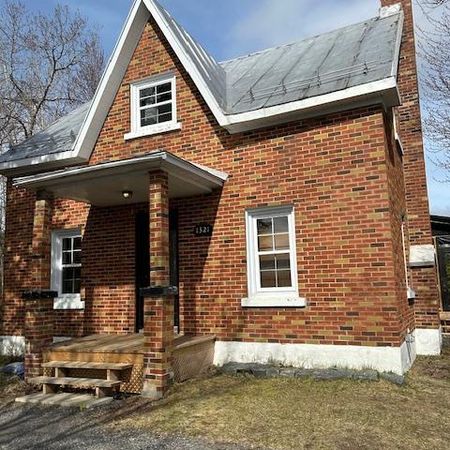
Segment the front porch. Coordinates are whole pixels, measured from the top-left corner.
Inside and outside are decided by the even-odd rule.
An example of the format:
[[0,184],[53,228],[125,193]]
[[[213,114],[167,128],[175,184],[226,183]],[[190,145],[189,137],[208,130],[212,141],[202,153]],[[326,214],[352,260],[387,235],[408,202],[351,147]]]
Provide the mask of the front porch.
[[[107,379],[107,365],[123,365],[124,369],[119,372],[120,392],[135,394],[141,394],[143,389],[144,375],[144,359],[145,351],[143,334],[117,335],[107,335],[99,334],[87,336],[53,344],[44,350],[43,356],[44,376],[51,377],[55,375],[55,369],[62,366],[66,366],[65,376],[80,379]],[[175,335],[172,352],[172,361],[173,381],[180,382],[198,376],[206,372],[213,363],[215,336],[195,336]]]
[[[57,392],[60,386],[95,388],[97,397],[117,391],[139,393],[153,399],[162,398],[173,380],[182,381],[197,375],[212,363],[214,351],[214,337],[174,336],[174,327],[177,323],[178,268],[172,263],[178,260],[178,242],[172,233],[170,214],[170,201],[185,197],[209,194],[223,186],[227,175],[181,159],[165,152],[155,152],[145,156],[90,166],[78,167],[14,180],[16,185],[36,191],[32,244],[33,258],[31,289],[22,292],[26,315],[26,353],[25,357],[26,377],[32,383],[44,386],[44,392]],[[89,214],[76,235],[66,236],[65,222],[60,229],[54,229],[55,206],[59,198],[89,204]],[[61,315],[56,306],[66,293],[70,297],[78,297],[89,322],[81,332],[70,334],[69,330],[58,328]],[[86,337],[52,345],[53,336],[88,335]],[[58,240],[54,240],[55,232],[63,237]],[[130,335],[133,329],[143,334]],[[133,239],[129,230],[137,231]],[[135,299],[136,309],[130,307]],[[134,208],[141,205],[139,213]]]

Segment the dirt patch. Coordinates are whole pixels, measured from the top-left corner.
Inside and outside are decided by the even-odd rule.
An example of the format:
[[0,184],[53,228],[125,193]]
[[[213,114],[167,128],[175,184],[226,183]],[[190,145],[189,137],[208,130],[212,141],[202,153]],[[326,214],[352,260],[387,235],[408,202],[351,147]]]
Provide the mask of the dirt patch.
[[235,443],[257,448],[280,449],[337,449],[342,450],[371,449],[447,449],[450,441],[450,421],[448,413],[450,406],[450,351],[446,350],[442,357],[418,359],[413,371],[408,375],[406,387],[399,387],[383,380],[378,382],[362,382],[348,380],[330,381],[317,381],[301,379],[261,379],[220,375],[175,386],[169,396],[163,402],[153,405],[139,399],[128,400],[130,414],[114,421],[114,427],[151,430],[158,433],[175,434],[207,438],[215,442]]

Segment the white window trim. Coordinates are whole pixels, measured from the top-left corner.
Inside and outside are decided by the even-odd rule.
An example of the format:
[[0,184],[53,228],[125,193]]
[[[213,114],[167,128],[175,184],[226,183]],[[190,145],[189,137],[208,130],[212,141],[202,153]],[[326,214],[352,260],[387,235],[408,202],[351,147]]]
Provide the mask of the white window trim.
[[[246,210],[247,265],[248,297],[241,300],[241,307],[305,307],[307,303],[305,298],[299,297],[295,229],[295,224],[294,209],[291,205],[287,207],[265,208],[250,210]],[[292,287],[288,288],[261,288],[260,283],[259,266],[257,246],[257,220],[263,218],[270,217],[285,216],[288,215],[291,271]]]
[[[129,140],[151,135],[158,134],[181,129],[181,123],[177,122],[177,109],[176,76],[171,73],[154,77],[134,83],[130,85],[130,118],[131,128],[130,132],[124,135],[124,140]],[[140,123],[139,92],[143,89],[171,82],[172,98],[172,120],[158,124],[142,127]]]
[[62,294],[62,238],[81,236],[81,231],[78,229],[72,229],[68,230],[56,230],[52,232],[51,257],[51,290],[58,292],[58,297],[54,299],[54,310],[66,310],[70,309],[79,310],[85,308],[85,302],[81,300],[81,294]]

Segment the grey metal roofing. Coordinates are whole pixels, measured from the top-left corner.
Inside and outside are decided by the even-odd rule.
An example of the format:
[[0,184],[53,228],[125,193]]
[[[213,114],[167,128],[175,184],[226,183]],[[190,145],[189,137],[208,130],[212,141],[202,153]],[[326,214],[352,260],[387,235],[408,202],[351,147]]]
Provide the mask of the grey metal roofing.
[[[384,17],[376,17],[360,23],[302,40],[298,42],[269,49],[220,63],[216,62],[163,7],[155,1],[168,26],[201,74],[210,91],[225,114],[235,114],[253,111],[272,106],[285,104],[388,78],[396,74],[392,72],[398,57],[399,35],[402,22],[400,12]],[[0,163],[55,153],[65,152],[71,150],[89,108],[88,103],[46,129],[0,156]]]
[[400,22],[400,13],[384,18],[376,18],[291,44],[256,53],[222,63],[227,75],[227,102],[228,112],[235,114],[305,99],[384,79],[392,76],[392,68],[397,52],[397,41]]
[[50,154],[68,152],[72,150],[74,144],[90,106],[91,102],[87,102],[73,111],[69,114],[63,117],[44,130],[35,134],[30,138],[19,144],[11,148],[6,152],[0,156],[0,162],[6,162],[42,156]]

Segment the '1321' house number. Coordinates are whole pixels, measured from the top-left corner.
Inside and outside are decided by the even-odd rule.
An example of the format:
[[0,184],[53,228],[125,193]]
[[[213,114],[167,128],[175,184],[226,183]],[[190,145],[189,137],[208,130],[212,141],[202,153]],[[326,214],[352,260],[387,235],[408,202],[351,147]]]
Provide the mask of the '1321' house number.
[[209,224],[200,224],[195,226],[194,233],[197,236],[212,236],[213,227]]

